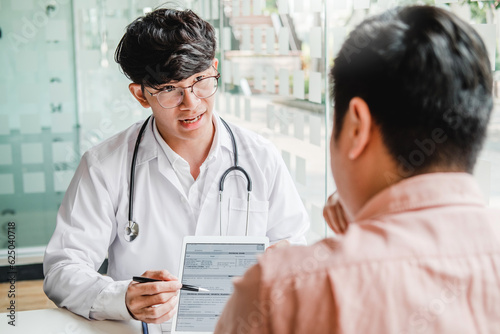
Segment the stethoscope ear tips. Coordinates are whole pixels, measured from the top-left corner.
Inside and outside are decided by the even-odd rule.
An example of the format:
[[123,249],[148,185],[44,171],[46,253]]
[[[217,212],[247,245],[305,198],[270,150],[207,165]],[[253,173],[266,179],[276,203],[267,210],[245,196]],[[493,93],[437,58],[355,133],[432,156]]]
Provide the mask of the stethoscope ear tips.
[[132,221],[129,221],[128,224],[125,229],[124,237],[126,241],[130,242],[136,239],[139,233],[139,229],[138,224]]

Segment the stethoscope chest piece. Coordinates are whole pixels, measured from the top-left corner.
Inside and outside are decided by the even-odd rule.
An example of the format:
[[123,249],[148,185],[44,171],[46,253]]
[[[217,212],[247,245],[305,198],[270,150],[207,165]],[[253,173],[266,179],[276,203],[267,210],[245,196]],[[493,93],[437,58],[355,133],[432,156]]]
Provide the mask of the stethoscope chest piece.
[[133,241],[138,235],[139,233],[139,229],[138,224],[132,221],[128,221],[128,226],[126,226],[124,236],[125,240],[129,242]]

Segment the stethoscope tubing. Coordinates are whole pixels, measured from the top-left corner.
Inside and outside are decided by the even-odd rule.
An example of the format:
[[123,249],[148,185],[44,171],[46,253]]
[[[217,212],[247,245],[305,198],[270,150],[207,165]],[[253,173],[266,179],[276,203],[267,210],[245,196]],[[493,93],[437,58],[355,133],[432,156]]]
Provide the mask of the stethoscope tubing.
[[131,168],[129,186],[129,200],[128,221],[133,223],[133,200],[135,180],[135,171],[137,156],[138,149],[144,132],[149,120],[152,116],[150,115],[142,125],[140,130],[134,147],[134,151],[131,164]]
[[[246,221],[245,236],[248,236],[249,220],[250,196],[252,189],[252,181],[250,176],[246,170],[238,164],[238,149],[234,135],[230,127],[224,119],[220,118],[221,121],[230,135],[233,149],[233,166],[230,167],[223,173],[219,182],[219,216],[220,234],[222,237],[222,202],[224,186],[225,181],[228,174],[234,171],[242,173],[247,181],[247,206]],[[135,185],[135,168],[139,147],[146,127],[153,116],[151,114],[144,122],[140,129],[135,143],[131,165],[129,185],[129,199],[128,224],[126,228],[125,239],[130,242],[134,240],[138,236],[139,230],[139,225],[133,219],[133,201]]]

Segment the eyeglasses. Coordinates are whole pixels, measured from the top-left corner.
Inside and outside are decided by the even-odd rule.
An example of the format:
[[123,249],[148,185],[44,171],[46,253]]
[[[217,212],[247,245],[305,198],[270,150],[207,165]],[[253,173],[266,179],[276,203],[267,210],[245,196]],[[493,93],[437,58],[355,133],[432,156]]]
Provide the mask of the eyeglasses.
[[184,96],[184,90],[189,89],[198,99],[204,99],[214,95],[217,90],[218,86],[218,79],[222,76],[218,73],[214,76],[205,77],[197,81],[190,86],[184,87],[179,87],[167,86],[162,90],[158,92],[154,93],[149,92],[145,87],[145,89],[152,97],[156,96],[157,100],[161,107],[168,109],[174,108],[178,106],[182,103]]

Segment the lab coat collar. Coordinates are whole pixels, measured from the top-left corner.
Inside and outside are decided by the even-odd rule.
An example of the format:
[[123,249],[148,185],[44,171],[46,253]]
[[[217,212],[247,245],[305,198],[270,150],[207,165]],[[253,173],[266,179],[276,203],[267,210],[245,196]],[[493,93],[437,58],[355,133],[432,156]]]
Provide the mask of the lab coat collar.
[[[165,154],[168,160],[171,164],[175,170],[185,168],[189,173],[189,165],[187,161],[173,150],[165,141],[159,132],[155,121],[153,127],[155,137],[161,148]],[[214,135],[210,150],[206,159],[203,163],[202,169],[212,163],[217,157],[219,150],[219,127],[217,121],[213,118],[214,130]]]
[[[157,157],[158,155],[158,146],[155,139],[152,127],[154,123],[153,118],[154,117],[149,118],[147,127],[144,132],[137,154],[136,165],[140,165],[149,161]],[[137,132],[133,136],[132,145],[135,145],[140,128],[143,124],[142,121],[137,128]],[[131,147],[133,152],[134,146]]]
[[[137,166],[158,157],[158,149],[160,145],[155,136],[154,125],[155,127],[154,119],[152,116],[148,122],[147,128],[143,136],[137,157]],[[231,139],[229,133],[225,128],[218,114],[213,110],[213,117],[215,124],[217,134],[214,138],[216,141],[215,146],[211,149],[215,155],[219,154],[219,148],[227,150],[233,155],[233,149]],[[135,135],[133,142],[135,143],[136,137]],[[162,140],[161,136],[159,140]]]

